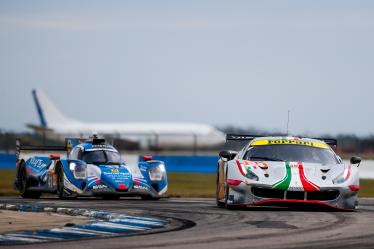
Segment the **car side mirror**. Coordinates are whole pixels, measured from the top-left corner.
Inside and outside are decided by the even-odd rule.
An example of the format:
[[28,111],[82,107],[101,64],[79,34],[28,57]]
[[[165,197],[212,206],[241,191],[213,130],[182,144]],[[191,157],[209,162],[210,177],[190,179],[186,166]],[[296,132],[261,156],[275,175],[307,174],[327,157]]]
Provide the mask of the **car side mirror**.
[[49,157],[50,160],[59,160],[60,159],[60,155],[52,154],[50,154]]
[[353,156],[355,157],[351,157],[350,162],[352,164],[359,164],[356,166],[359,166],[361,162],[361,158],[359,157]]
[[141,161],[148,162],[146,161],[151,161],[152,160],[152,156],[150,155],[144,155],[141,157]]
[[235,151],[223,150],[225,151],[221,151],[219,154],[220,158],[224,161],[229,161],[233,159],[237,154],[237,152]]

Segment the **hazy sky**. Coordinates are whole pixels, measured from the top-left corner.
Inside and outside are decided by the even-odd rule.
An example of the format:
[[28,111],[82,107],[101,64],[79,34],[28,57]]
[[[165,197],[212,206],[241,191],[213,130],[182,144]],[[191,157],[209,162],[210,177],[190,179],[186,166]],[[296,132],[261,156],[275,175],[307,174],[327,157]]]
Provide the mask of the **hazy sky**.
[[9,130],[25,130],[25,123],[39,123],[31,96],[31,88],[42,88],[62,111],[74,118],[86,121],[162,121],[201,122],[221,126],[230,124],[244,127],[253,126],[259,128],[285,130],[287,116],[287,109],[291,110],[290,131],[296,133],[355,133],[361,135],[374,133],[374,1],[201,1],[88,1],[0,1],[0,100],[1,128]]

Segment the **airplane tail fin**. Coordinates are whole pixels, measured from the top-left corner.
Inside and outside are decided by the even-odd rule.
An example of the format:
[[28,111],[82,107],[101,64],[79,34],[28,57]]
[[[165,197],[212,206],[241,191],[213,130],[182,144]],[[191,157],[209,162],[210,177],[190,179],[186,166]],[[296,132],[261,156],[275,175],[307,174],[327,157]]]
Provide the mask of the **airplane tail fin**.
[[36,107],[40,121],[41,126],[44,128],[48,128],[52,127],[56,125],[69,124],[76,121],[65,116],[52,102],[44,93],[41,89],[36,89],[32,90],[32,94]]

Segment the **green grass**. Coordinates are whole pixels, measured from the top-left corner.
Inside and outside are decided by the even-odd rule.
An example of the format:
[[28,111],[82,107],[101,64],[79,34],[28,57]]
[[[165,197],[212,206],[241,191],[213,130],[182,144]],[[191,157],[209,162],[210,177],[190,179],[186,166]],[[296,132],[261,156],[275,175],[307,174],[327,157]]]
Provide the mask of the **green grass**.
[[[215,197],[215,188],[216,174],[206,174],[184,173],[168,173],[169,189],[167,193],[169,197]],[[15,170],[11,169],[0,170],[0,196],[13,196],[18,195],[18,192],[13,189],[14,175],[15,177]],[[359,194],[360,197],[374,197],[374,180],[360,180],[360,186],[361,188]]]
[[206,174],[184,173],[168,173],[168,178],[169,186],[167,194],[171,197],[215,197],[215,192],[216,174]]
[[18,193],[15,189],[14,191],[13,185],[15,177],[15,170],[13,169],[4,169],[0,170],[0,196],[11,196],[18,195]]
[[360,187],[359,196],[362,197],[374,197],[374,180],[373,180],[363,179],[365,180],[360,180]]

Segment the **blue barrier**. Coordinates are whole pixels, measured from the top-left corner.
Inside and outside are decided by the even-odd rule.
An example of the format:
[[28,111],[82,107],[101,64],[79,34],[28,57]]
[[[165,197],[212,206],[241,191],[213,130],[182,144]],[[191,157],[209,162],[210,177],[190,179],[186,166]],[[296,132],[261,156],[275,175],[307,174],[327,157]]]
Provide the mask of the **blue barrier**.
[[[153,156],[153,159],[156,160],[164,161],[166,166],[167,172],[206,173],[215,173],[217,166],[218,156],[204,156],[182,155],[178,155],[176,156]],[[0,153],[0,169],[11,169],[15,168],[15,161],[16,159],[15,154],[10,154]]]
[[8,169],[15,168],[16,157],[15,154],[12,154],[0,153],[0,169]]
[[198,173],[215,173],[217,169],[218,156],[189,156],[153,156],[153,159],[156,160],[164,161],[167,172],[175,172]]

